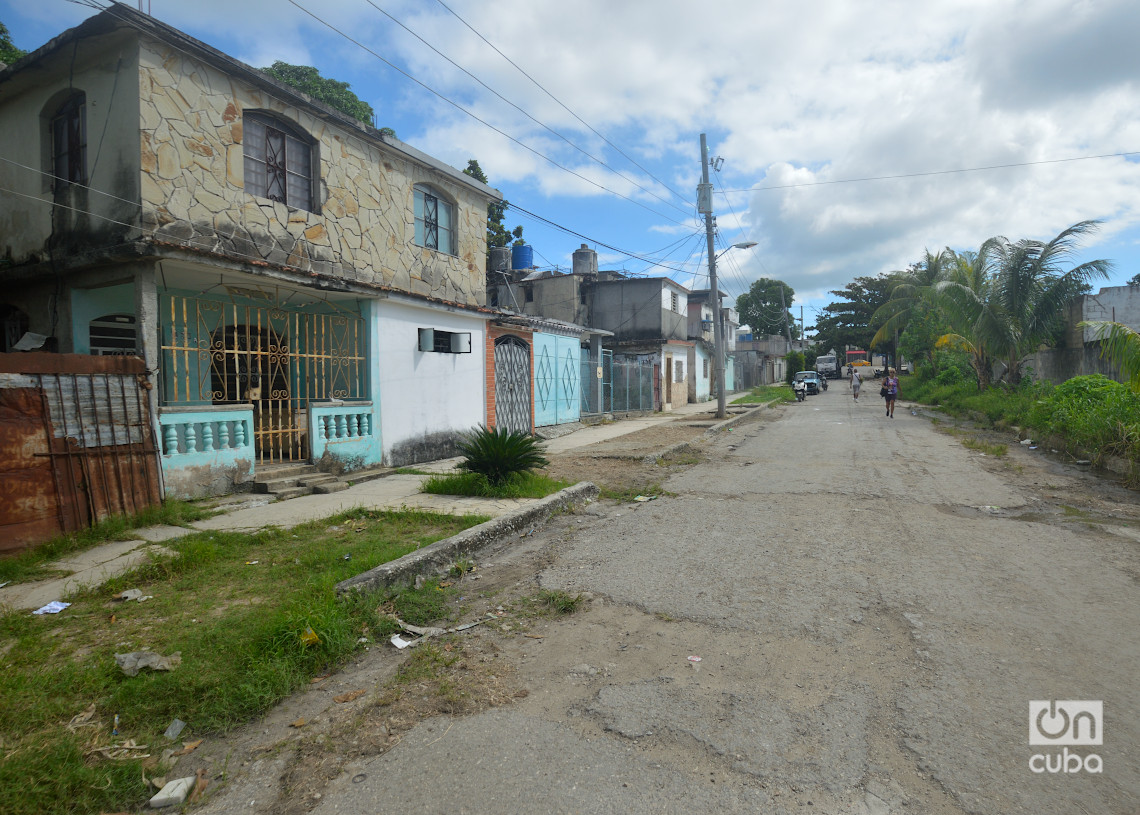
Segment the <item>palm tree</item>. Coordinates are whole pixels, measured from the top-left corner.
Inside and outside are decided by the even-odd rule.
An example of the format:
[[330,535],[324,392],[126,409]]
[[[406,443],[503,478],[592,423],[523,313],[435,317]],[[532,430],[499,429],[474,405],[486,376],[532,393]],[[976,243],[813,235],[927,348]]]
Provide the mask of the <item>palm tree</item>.
[[963,350],[968,354],[978,382],[979,390],[988,387],[992,380],[993,358],[987,345],[978,337],[998,318],[988,311],[987,305],[991,297],[992,277],[988,272],[988,253],[991,245],[988,240],[978,252],[953,253],[944,271],[944,277],[932,286],[934,299],[952,329],[937,340],[936,347]]
[[970,261],[960,263],[951,279],[934,284],[954,331],[940,339],[940,343],[964,348],[969,351],[979,379],[979,388],[989,384],[992,360],[1003,361],[1010,383],[1017,384],[1021,378],[1021,361],[1042,343],[1048,341],[1062,322],[1065,308],[1071,299],[1087,290],[1089,279],[1107,277],[1112,265],[1108,260],[1093,260],[1064,270],[1063,266],[1073,252],[1080,236],[1095,231],[1100,222],[1083,221],[1067,228],[1047,243],[1025,239],[1013,243],[1001,236],[988,239]]
[[[953,251],[947,248],[935,254],[926,249],[923,259],[906,270],[890,273],[892,280],[889,300],[880,307],[871,317],[871,324],[880,326],[870,343],[871,348],[894,338],[914,320],[920,318],[930,311],[937,309],[934,285],[944,278],[955,257]],[[933,347],[928,352],[928,362],[934,363]]]
[[1078,324],[1079,328],[1090,330],[1093,341],[1102,341],[1101,356],[1110,358],[1117,367],[1122,375],[1128,378],[1128,383],[1134,392],[1140,392],[1140,334],[1127,326],[1112,321],[1083,321]]

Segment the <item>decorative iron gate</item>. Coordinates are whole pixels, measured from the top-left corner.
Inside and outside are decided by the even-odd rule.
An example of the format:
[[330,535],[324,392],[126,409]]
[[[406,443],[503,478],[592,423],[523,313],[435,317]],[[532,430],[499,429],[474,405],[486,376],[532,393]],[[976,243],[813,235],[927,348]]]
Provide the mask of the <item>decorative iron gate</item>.
[[252,404],[254,409],[254,439],[259,463],[304,460],[310,456],[306,411],[312,401],[361,398],[365,387],[363,320],[355,314],[302,312],[271,305],[264,306],[164,295],[161,307],[162,335],[162,397],[166,405],[227,404]]
[[526,342],[514,336],[504,336],[495,340],[494,354],[495,376],[495,404],[496,428],[527,433],[532,432],[531,417],[531,392],[530,347]]

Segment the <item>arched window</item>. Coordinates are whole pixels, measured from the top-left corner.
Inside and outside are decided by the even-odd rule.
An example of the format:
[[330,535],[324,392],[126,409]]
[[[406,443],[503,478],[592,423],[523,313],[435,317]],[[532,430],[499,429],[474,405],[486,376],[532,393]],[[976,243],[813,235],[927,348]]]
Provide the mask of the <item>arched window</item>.
[[293,208],[316,212],[314,169],[319,166],[313,141],[295,126],[278,118],[257,112],[247,112],[243,118],[244,183],[246,192],[283,203]]
[[86,168],[87,137],[85,109],[85,94],[77,93],[70,96],[55,112],[50,121],[51,143],[52,175],[56,177],[54,184],[69,183],[87,184]]
[[136,318],[129,314],[113,314],[103,316],[91,321],[89,325],[89,336],[90,354],[95,355],[138,355]]
[[451,203],[440,197],[438,193],[426,185],[414,185],[414,195],[415,245],[436,250],[453,256],[458,254],[455,230],[455,208]]

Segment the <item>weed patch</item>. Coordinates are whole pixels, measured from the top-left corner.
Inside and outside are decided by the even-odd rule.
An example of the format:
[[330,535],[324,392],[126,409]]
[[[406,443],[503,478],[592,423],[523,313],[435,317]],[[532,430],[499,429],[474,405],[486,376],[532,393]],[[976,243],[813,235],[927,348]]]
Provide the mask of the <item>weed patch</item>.
[[481,473],[469,472],[452,474],[434,475],[425,480],[421,488],[423,492],[429,493],[510,499],[525,498],[542,498],[571,486],[573,482],[558,480],[534,472],[521,472],[507,475],[502,483],[494,484]]
[[794,392],[785,385],[770,385],[755,387],[745,394],[733,400],[730,404],[752,404],[770,402],[782,403],[794,401]]
[[130,540],[134,530],[156,525],[187,526],[190,522],[205,519],[217,513],[186,502],[169,499],[161,504],[148,507],[137,515],[110,517],[89,528],[66,535],[60,536],[12,557],[0,559],[0,582],[22,582],[49,576],[43,566],[68,555],[86,550],[109,541]]
[[1004,444],[986,442],[975,437],[961,439],[961,443],[969,449],[975,450],[990,456],[999,457],[1005,456],[1008,452],[1008,446]]

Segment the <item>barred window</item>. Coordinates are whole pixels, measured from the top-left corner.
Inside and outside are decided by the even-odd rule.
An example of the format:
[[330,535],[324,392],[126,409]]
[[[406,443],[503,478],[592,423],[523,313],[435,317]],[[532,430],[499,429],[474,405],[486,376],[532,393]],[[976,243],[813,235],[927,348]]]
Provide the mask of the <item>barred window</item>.
[[315,212],[313,168],[318,165],[314,156],[314,144],[285,122],[262,114],[247,113],[243,120],[244,183],[247,193],[283,203],[290,207]]
[[86,184],[86,153],[87,141],[85,107],[85,95],[80,93],[72,96],[63,104],[51,120],[52,158],[52,173],[56,178],[55,183],[71,183]]
[[458,255],[455,236],[455,215],[453,205],[440,197],[430,188],[422,185],[415,185],[414,192],[415,245],[428,248],[451,255]]

